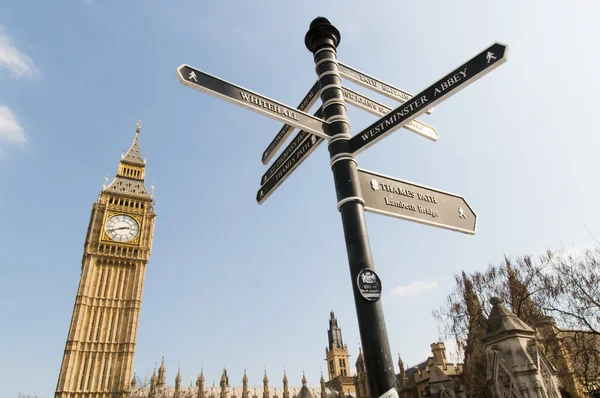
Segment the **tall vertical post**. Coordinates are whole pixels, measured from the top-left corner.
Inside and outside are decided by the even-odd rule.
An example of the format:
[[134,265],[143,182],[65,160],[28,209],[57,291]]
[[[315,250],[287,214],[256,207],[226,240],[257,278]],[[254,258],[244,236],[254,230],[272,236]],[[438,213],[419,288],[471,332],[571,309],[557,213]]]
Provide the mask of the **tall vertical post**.
[[381,302],[380,300],[371,301],[364,297],[359,290],[359,274],[365,270],[374,271],[364,214],[364,202],[361,195],[355,158],[348,148],[348,142],[350,138],[350,125],[346,115],[346,107],[341,87],[341,80],[338,69],[336,49],[340,42],[341,37],[339,32],[326,18],[318,17],[310,23],[310,28],[305,37],[306,46],[313,54],[321,90],[323,118],[327,122],[326,131],[331,137],[329,143],[330,161],[334,179],[338,203],[337,207],[341,214],[358,322],[370,390],[371,398],[386,397],[398,397],[396,389],[397,385]]

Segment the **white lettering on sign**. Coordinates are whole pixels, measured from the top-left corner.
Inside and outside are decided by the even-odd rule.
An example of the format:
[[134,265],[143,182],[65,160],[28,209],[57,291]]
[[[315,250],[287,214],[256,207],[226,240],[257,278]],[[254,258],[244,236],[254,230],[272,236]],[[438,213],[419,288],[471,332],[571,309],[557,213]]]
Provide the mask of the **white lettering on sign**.
[[261,107],[268,110],[290,118],[290,119],[298,121],[296,113],[287,109],[281,107],[277,105],[266,101],[262,99],[247,93],[240,91],[240,94],[243,100],[245,101]]
[[401,111],[396,112],[387,118],[380,123],[376,125],[368,131],[361,135],[361,138],[365,141],[369,140],[370,137],[378,135],[382,131],[396,122],[397,119],[404,116],[408,114],[428,101],[427,96],[424,95],[419,98],[407,106],[402,107]]
[[447,80],[441,83],[440,86],[435,88],[434,93],[434,97],[442,93],[452,86],[460,81],[464,78],[466,78],[466,72],[467,68],[465,68],[465,69],[447,79]]

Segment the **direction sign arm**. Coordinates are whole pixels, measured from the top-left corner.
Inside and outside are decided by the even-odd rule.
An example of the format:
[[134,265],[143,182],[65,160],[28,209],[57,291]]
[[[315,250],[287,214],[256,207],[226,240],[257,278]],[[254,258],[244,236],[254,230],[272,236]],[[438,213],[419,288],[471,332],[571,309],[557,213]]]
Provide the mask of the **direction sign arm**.
[[357,154],[385,137],[425,112],[427,108],[434,106],[458,92],[484,75],[506,62],[508,53],[508,46],[498,43],[494,44],[411,99],[374,123],[352,138],[348,143],[353,154]]
[[[266,165],[287,139],[294,129],[294,127],[286,124],[280,130],[264,152],[263,151],[262,162]],[[319,97],[320,88],[318,80],[303,99],[297,108],[298,110],[303,111],[310,110]]]
[[[342,63],[338,62],[339,74],[346,79],[372,90],[397,101],[401,102],[405,102],[414,97],[407,92],[397,88],[356,69]],[[427,115],[433,113],[433,108],[431,108],[426,111]]]
[[324,126],[326,122],[311,115],[236,85],[225,81],[209,74],[184,64],[177,68],[176,75],[180,82],[189,87],[232,103],[245,108],[309,132],[325,139],[331,138],[325,132]]

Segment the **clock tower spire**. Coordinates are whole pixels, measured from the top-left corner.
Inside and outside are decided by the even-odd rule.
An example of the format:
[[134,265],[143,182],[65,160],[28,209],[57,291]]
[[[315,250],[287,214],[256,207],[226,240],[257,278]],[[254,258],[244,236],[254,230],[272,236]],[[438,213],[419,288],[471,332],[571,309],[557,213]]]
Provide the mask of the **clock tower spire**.
[[138,122],[133,143],[126,154],[122,155],[116,176],[108,185],[104,185],[98,199],[93,205],[84,246],[80,280],[55,394],[55,398],[96,397],[126,397],[131,377],[145,272],[150,257],[155,217],[153,195],[145,188],[145,171],[146,163],[140,152],[139,137],[142,122]]

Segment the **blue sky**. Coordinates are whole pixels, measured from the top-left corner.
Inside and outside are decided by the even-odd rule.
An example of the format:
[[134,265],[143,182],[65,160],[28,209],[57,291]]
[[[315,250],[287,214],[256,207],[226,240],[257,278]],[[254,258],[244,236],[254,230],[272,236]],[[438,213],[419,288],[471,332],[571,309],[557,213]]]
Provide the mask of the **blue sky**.
[[[471,236],[372,214],[366,214],[375,264],[384,285],[383,303],[392,352],[400,351],[406,364],[414,365],[429,355],[429,344],[438,339],[437,322],[430,316],[453,286],[452,273],[482,269],[504,256],[541,252],[547,248],[584,247],[594,243],[589,231],[600,237],[600,216],[597,210],[600,137],[597,124],[600,54],[597,50],[599,4],[588,1],[464,2],[355,1],[241,2],[79,0],[39,2],[0,2],[0,320],[0,397],[14,397],[19,392],[53,397],[78,282],[82,250],[90,211],[106,175],[115,175],[120,154],[130,146],[138,119],[142,119],[141,148],[147,156],[147,186],[155,183],[157,219],[152,257],[147,270],[135,360],[137,375],[149,374],[165,350],[168,376],[173,381],[179,362],[186,385],[203,364],[208,383],[218,380],[224,362],[231,381],[239,385],[246,366],[251,384],[260,385],[265,364],[273,384],[280,384],[284,365],[293,384],[299,385],[303,368],[310,384],[317,384],[325,353],[329,309],[334,309],[355,362],[359,339],[342,231],[325,145],[316,151],[261,207],[254,201],[260,178],[266,169],[260,161],[263,151],[282,124],[180,85],[174,71],[183,62],[295,107],[316,80],[312,58],[304,46],[304,35],[313,17],[326,16],[342,31],[339,60],[409,92],[419,92],[497,40],[511,46],[508,62],[418,119],[435,127],[441,138],[435,143],[402,129],[358,156],[359,167],[463,195],[479,216],[477,235]],[[355,134],[377,118],[351,107],[349,115]],[[358,91],[393,107],[394,103],[358,87]]]

